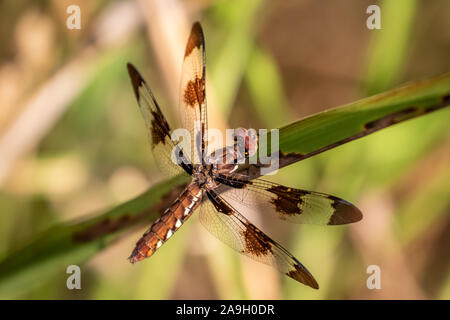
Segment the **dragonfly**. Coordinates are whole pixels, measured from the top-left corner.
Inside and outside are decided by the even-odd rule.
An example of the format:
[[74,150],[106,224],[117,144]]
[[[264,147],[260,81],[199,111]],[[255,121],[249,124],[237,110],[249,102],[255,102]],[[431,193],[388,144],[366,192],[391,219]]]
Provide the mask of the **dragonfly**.
[[[293,188],[267,181],[260,178],[252,179],[236,170],[239,165],[236,160],[247,157],[257,148],[257,138],[245,129],[238,130],[236,135],[244,139],[243,148],[237,148],[235,144],[208,154],[205,64],[205,41],[201,24],[197,22],[192,26],[184,54],[180,90],[180,114],[182,118],[182,126],[189,132],[192,145],[199,146],[190,150],[184,150],[173,136],[173,132],[161,110],[149,86],[134,66],[128,62],[127,67],[139,108],[147,128],[152,152],[159,167],[173,174],[187,174],[191,176],[191,181],[178,197],[161,215],[139,239],[129,258],[130,263],[135,263],[151,256],[189,219],[194,212],[198,212],[200,221],[206,229],[223,242],[240,253],[257,261],[270,265],[289,277],[316,290],[320,287],[306,267],[282,246],[267,235],[245,217],[242,208],[259,206],[264,208],[277,218],[294,223],[326,225],[338,225],[356,222],[362,219],[362,213],[356,206],[340,198],[322,193]],[[231,163],[219,161],[231,156]],[[173,161],[172,153],[176,150],[177,162]],[[241,205],[240,210],[236,209],[235,201]],[[199,128],[195,128],[195,123],[200,123]]]

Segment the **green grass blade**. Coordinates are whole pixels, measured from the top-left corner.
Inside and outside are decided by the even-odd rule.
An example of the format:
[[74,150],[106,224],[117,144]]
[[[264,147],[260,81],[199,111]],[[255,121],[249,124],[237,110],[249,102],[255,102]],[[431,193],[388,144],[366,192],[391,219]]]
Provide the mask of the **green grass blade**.
[[[294,163],[360,138],[382,129],[409,119],[424,115],[430,112],[435,111],[450,105],[450,72],[438,77],[408,84],[402,87],[360,100],[356,102],[316,114],[280,128],[279,133],[279,149],[280,153],[279,166],[281,168]],[[245,167],[239,171],[253,178],[259,177],[260,172],[254,168]],[[267,141],[271,141],[270,134]]]

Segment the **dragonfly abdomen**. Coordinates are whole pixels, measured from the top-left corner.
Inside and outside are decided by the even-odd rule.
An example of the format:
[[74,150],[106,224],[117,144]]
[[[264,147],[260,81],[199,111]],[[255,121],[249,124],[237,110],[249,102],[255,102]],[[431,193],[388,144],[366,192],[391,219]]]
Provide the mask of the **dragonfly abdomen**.
[[155,221],[139,240],[136,244],[135,248],[129,258],[130,262],[133,263],[143,260],[145,258],[149,257],[178,230],[191,215],[200,204],[202,199],[202,191],[196,183],[191,183],[182,193],[162,215],[159,219]]

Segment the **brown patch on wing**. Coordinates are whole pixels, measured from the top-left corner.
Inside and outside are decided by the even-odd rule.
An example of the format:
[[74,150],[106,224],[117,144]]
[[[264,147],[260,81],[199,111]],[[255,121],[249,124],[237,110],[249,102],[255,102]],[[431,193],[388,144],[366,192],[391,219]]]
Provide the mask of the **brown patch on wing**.
[[314,278],[308,271],[306,268],[305,268],[298,262],[299,263],[294,265],[294,270],[289,271],[286,275],[298,281],[315,289],[319,289],[319,286],[317,282]]
[[271,202],[275,207],[278,213],[290,215],[301,214],[302,211],[298,205],[298,201],[294,199],[279,196],[276,198],[272,198]]
[[195,22],[192,27],[190,35],[186,46],[185,53],[185,57],[189,56],[193,49],[195,48],[199,48],[204,45],[204,38],[202,28],[199,22]]
[[170,129],[169,125],[162,114],[160,112],[156,111],[151,111],[153,119],[152,118],[151,125],[152,147],[156,146],[157,144],[161,143],[165,144],[165,138],[168,137],[170,141]]
[[198,77],[193,80],[190,80],[187,84],[184,91],[183,99],[185,103],[191,107],[195,107],[197,105],[199,106],[203,104],[205,100],[205,80],[203,77],[198,79]]
[[362,212],[358,208],[352,204],[342,199],[333,196],[329,196],[330,199],[334,201],[332,205],[334,212],[330,218],[328,225],[338,225],[352,223],[359,221],[363,218]]
[[301,195],[302,195],[306,194],[300,190],[280,185],[276,185],[266,190],[277,195],[282,196],[289,197],[293,197]]
[[[241,189],[245,188],[247,185],[251,185],[252,181],[237,178],[232,175],[225,174],[219,173],[218,175],[214,177],[215,181],[228,186],[233,187],[231,188]],[[229,168],[230,170],[235,167],[233,166],[235,165],[218,165],[219,170],[223,169],[225,170]]]
[[135,95],[138,101],[139,101],[139,88],[144,82],[144,81],[142,77],[135,67],[130,63],[127,63],[127,67],[128,71],[132,84]]
[[299,205],[302,202],[301,195],[299,192],[299,190],[286,187],[279,185],[280,186],[275,186],[266,190],[276,195],[272,200],[271,198],[271,202],[275,207],[277,212],[284,214],[293,215],[303,213]]
[[[152,116],[151,125],[150,129],[152,138],[152,147],[156,146],[157,144],[161,143],[165,144],[165,138],[168,137],[170,141],[170,127],[160,109],[157,103],[149,89],[147,87],[147,91],[149,91],[150,98],[153,105],[149,110]],[[141,87],[146,88],[145,82],[141,75],[132,64],[128,63],[127,66],[133,88],[135,94],[141,109],[144,108],[140,98],[141,98],[139,91]]]
[[269,253],[273,253],[272,250],[272,242],[270,238],[269,238],[257,228],[253,224],[247,223],[245,231],[242,232],[245,242],[245,253],[249,253],[258,257],[266,255]]
[[207,193],[207,195],[209,199],[212,203],[217,211],[224,214],[229,215],[233,213],[233,209],[228,206],[228,204],[213,191],[211,190],[210,189]]

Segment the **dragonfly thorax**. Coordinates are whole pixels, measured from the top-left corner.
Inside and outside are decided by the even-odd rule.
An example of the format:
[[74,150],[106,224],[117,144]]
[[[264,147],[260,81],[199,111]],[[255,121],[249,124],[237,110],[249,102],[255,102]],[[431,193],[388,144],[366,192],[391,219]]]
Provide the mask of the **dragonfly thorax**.
[[216,170],[214,165],[209,164],[207,165],[201,165],[194,168],[192,175],[192,176],[195,182],[196,181],[199,186],[204,186],[213,187],[213,189],[216,185],[216,183],[213,178],[213,177],[215,170]]

